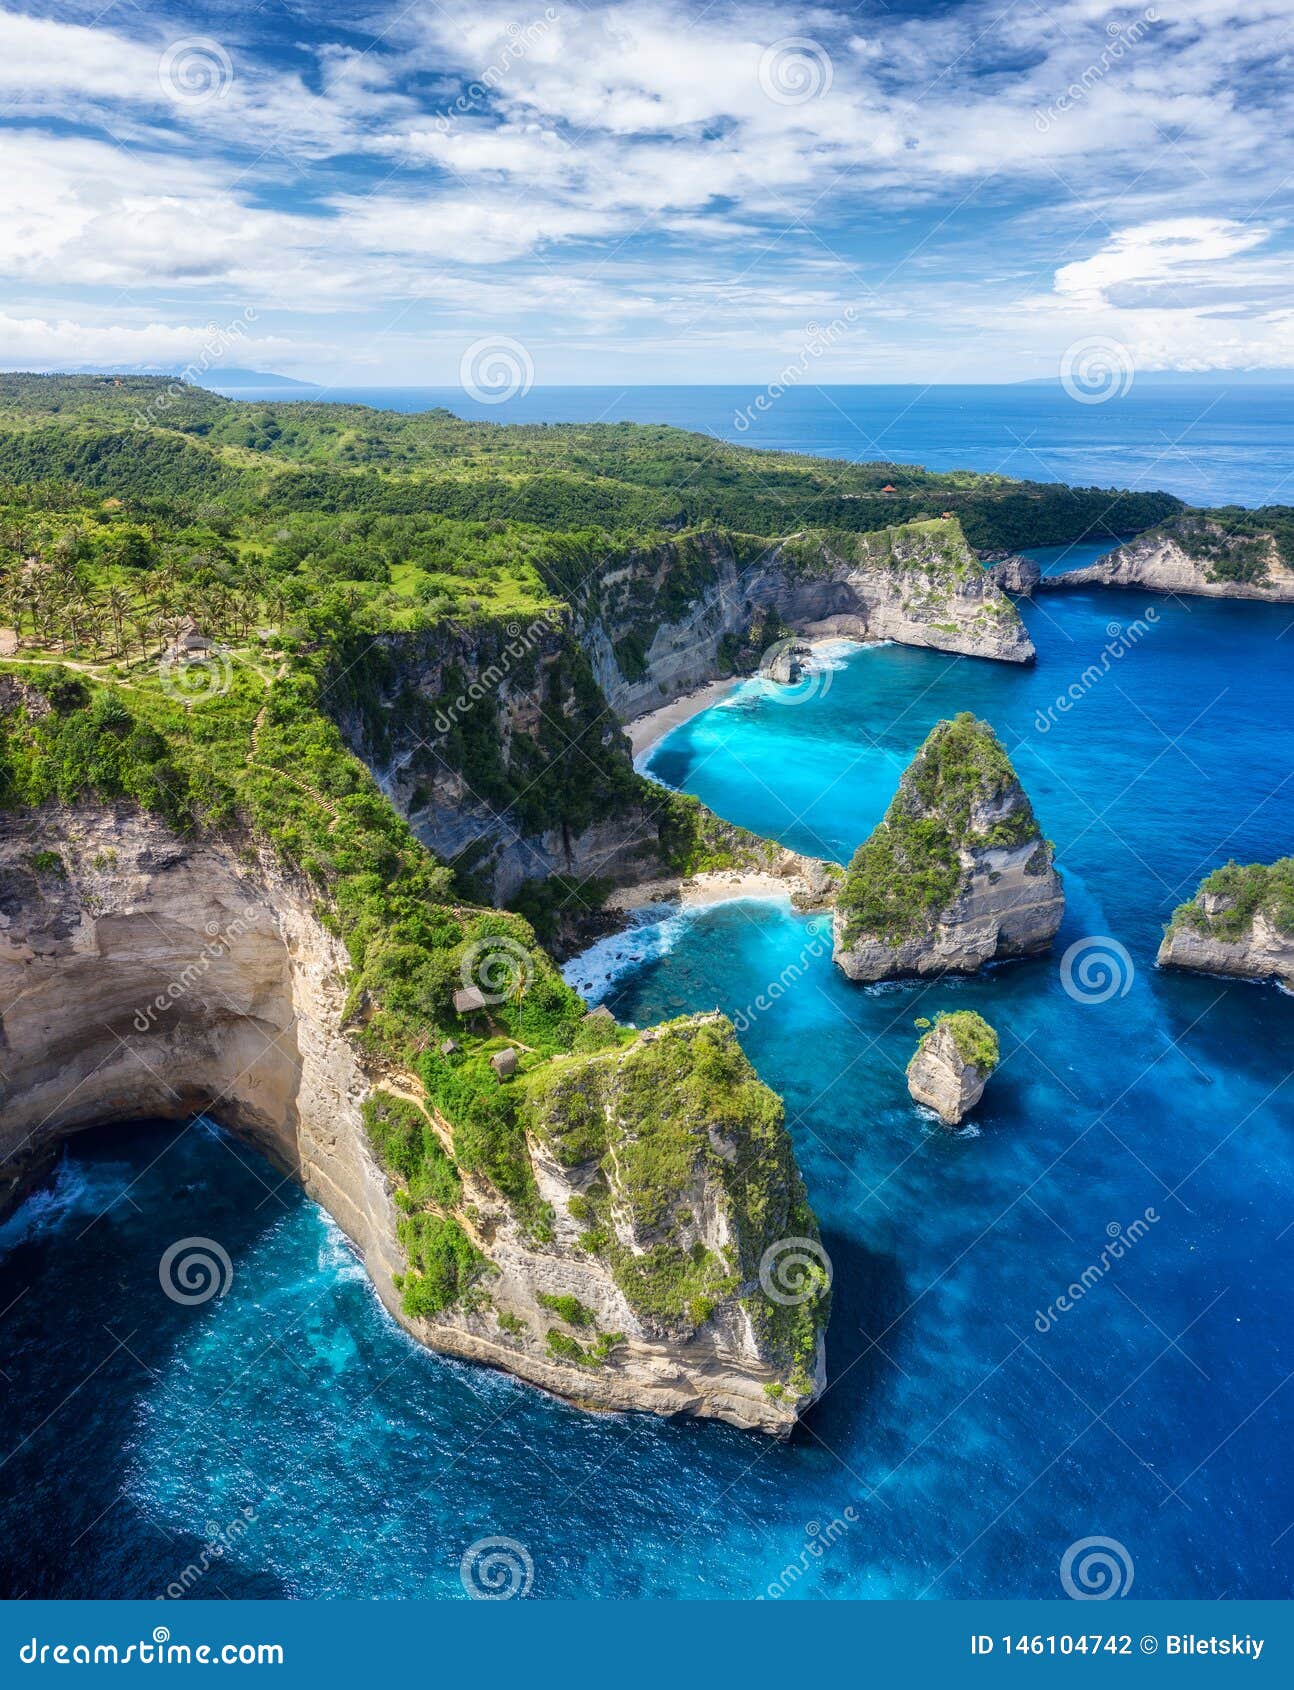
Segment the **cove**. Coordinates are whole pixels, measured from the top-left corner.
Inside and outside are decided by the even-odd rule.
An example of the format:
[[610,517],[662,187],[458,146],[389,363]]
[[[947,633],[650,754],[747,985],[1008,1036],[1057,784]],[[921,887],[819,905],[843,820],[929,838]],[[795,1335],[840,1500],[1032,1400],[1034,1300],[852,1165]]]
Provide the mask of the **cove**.
[[[790,968],[800,970],[768,1011],[745,1015],[741,1039],[763,1078],[780,1091],[836,1276],[826,1397],[785,1446],[718,1425],[580,1413],[510,1379],[422,1352],[382,1311],[358,1263],[317,1206],[216,1127],[118,1126],[73,1138],[51,1182],[4,1226],[0,1276],[9,1432],[0,1494],[6,1595],[157,1595],[248,1507],[250,1528],[212,1562],[195,1595],[460,1596],[459,1559],[475,1539],[505,1535],[527,1546],[537,1596],[1060,1596],[1060,1558],[1081,1537],[1110,1536],[1126,1548],[1144,1597],[1281,1596],[1289,1587],[1294,1480],[1278,1456],[1288,1406],[1291,1003],[1275,991],[1154,972],[1159,925],[1215,861],[1268,859],[1289,850],[1293,756],[1288,611],[1093,592],[1023,607],[1040,659],[1027,671],[891,646],[854,651],[796,707],[746,688],[661,742],[650,772],[799,849],[843,859],[880,816],[901,770],[936,719],[966,707],[1001,733],[1066,875],[1068,911],[1054,955],[965,982],[858,990],[837,974],[804,918],[777,903],[731,904],[670,916],[667,939],[628,938],[640,960],[599,974],[616,1015],[636,1022],[717,1004],[737,1017]],[[901,1080],[919,1017],[941,1007],[978,1007],[1002,1034],[1004,1061],[965,1135],[947,1135],[914,1110]],[[181,1308],[160,1292],[158,1257],[180,1236],[222,1238],[234,1271],[226,1296]],[[1077,1002],[1064,991],[1059,960],[1075,940],[1110,936],[1132,961],[1105,1002]],[[1116,635],[1154,608],[1151,630],[1044,733],[1036,723]],[[1148,1209],[1157,1217],[1106,1274],[1041,1331],[1037,1320]]]

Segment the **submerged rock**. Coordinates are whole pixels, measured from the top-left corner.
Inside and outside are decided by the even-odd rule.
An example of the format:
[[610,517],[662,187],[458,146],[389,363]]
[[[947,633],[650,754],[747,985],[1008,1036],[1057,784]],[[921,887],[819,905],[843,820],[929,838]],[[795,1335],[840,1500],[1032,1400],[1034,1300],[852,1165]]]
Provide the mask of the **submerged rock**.
[[851,979],[866,982],[949,972],[973,972],[989,961],[1046,951],[1061,921],[1064,899],[1051,844],[1043,839],[1030,803],[1000,742],[988,725],[966,713],[936,726],[906,772],[882,823],[855,853],[836,900],[833,959]]
[[1271,863],[1242,866],[1232,861],[1210,874],[1201,884],[1193,898],[1178,907],[1166,929],[1157,958],[1161,966],[1261,981],[1275,980],[1294,990],[1294,856]]
[[934,1110],[948,1127],[957,1126],[978,1101],[1000,1058],[996,1031],[975,1011],[961,1011],[940,1017],[923,1036],[907,1068],[908,1089],[914,1100]]

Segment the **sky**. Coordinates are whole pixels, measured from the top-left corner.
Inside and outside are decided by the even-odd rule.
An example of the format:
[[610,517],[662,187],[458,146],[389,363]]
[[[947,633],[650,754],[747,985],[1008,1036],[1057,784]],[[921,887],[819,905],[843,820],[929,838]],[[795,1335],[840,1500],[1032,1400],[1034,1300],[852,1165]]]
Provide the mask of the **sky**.
[[165,5],[149,0],[59,0],[0,10],[0,368],[245,366],[345,384],[764,382],[973,382],[1052,378],[1104,361],[1118,373],[1294,368],[1294,100],[1294,0],[1168,0],[1116,8],[1090,0],[834,5],[516,0]]

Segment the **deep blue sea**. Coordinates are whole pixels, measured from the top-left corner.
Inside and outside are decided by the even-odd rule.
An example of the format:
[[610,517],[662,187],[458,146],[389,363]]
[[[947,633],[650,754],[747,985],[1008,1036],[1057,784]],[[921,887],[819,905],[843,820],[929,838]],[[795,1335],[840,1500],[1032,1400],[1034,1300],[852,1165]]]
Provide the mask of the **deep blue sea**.
[[410,411],[442,405],[461,417],[498,422],[663,422],[742,444],[853,460],[915,463],[937,471],[961,468],[1070,485],[1162,489],[1199,505],[1294,503],[1294,386],[1221,385],[1217,381],[1196,385],[1134,385],[1126,395],[1095,404],[1075,401],[1058,385],[790,387],[763,412],[750,409],[762,390],[752,387],[536,387],[505,402],[486,403],[455,387],[218,388],[239,399],[328,399]]
[[[536,1596],[675,1597],[1061,1597],[1060,1560],[1079,1539],[1115,1539],[1143,1597],[1286,1597],[1294,1569],[1294,1470],[1285,1454],[1294,1395],[1294,1001],[1271,989],[1156,973],[1160,924],[1207,870],[1228,857],[1269,860],[1294,844],[1294,618],[1289,609],[1096,592],[1048,596],[1023,609],[1040,656],[1028,670],[897,647],[837,648],[790,703],[751,682],[656,746],[648,772],[796,848],[843,859],[878,820],[902,770],[936,720],[964,708],[990,719],[1009,748],[1066,876],[1067,915],[1053,955],[957,982],[856,988],[832,968],[822,921],[765,901],[672,912],[576,962],[570,975],[630,1022],[723,1006],[764,1079],[786,1097],[790,1128],[834,1269],[827,1394],[789,1444],[706,1423],[580,1413],[500,1375],[433,1356],[407,1340],[381,1309],[345,1242],[323,1213],[245,1147],[209,1124],[101,1129],[71,1141],[51,1182],[0,1228],[0,1594],[154,1596],[197,1566],[196,1596],[461,1596],[460,1559],[474,1541],[502,1535],[526,1547]],[[967,1131],[949,1135],[910,1103],[902,1075],[923,1015],[974,1005],[998,1027],[1005,1057]],[[183,1307],[161,1293],[158,1259],[178,1238],[218,1239],[234,1273],[225,1296]],[[1061,959],[1082,940],[1089,965],[1067,991]],[[1095,683],[1080,679],[1111,645],[1126,650]]]

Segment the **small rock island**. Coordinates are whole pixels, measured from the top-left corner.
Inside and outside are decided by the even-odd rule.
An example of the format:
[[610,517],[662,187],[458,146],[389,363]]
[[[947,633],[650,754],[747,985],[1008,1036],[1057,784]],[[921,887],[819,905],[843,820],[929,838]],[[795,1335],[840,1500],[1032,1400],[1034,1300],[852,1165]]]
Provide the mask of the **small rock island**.
[[1160,966],[1235,977],[1261,982],[1273,980],[1294,991],[1294,857],[1285,857],[1269,865],[1228,863],[1206,876],[1193,898],[1177,907],[1166,929],[1157,957]]
[[862,982],[954,972],[971,973],[992,960],[1046,951],[1059,926],[1065,901],[1051,846],[1042,836],[1031,806],[1006,753],[990,726],[967,712],[937,724],[905,773],[882,822],[854,854],[836,902],[833,959],[851,979]]
[[998,1064],[1000,1054],[997,1033],[983,1017],[971,1010],[938,1015],[922,1038],[907,1068],[908,1090],[915,1101],[934,1110],[946,1126],[956,1127],[980,1099],[988,1080]]

